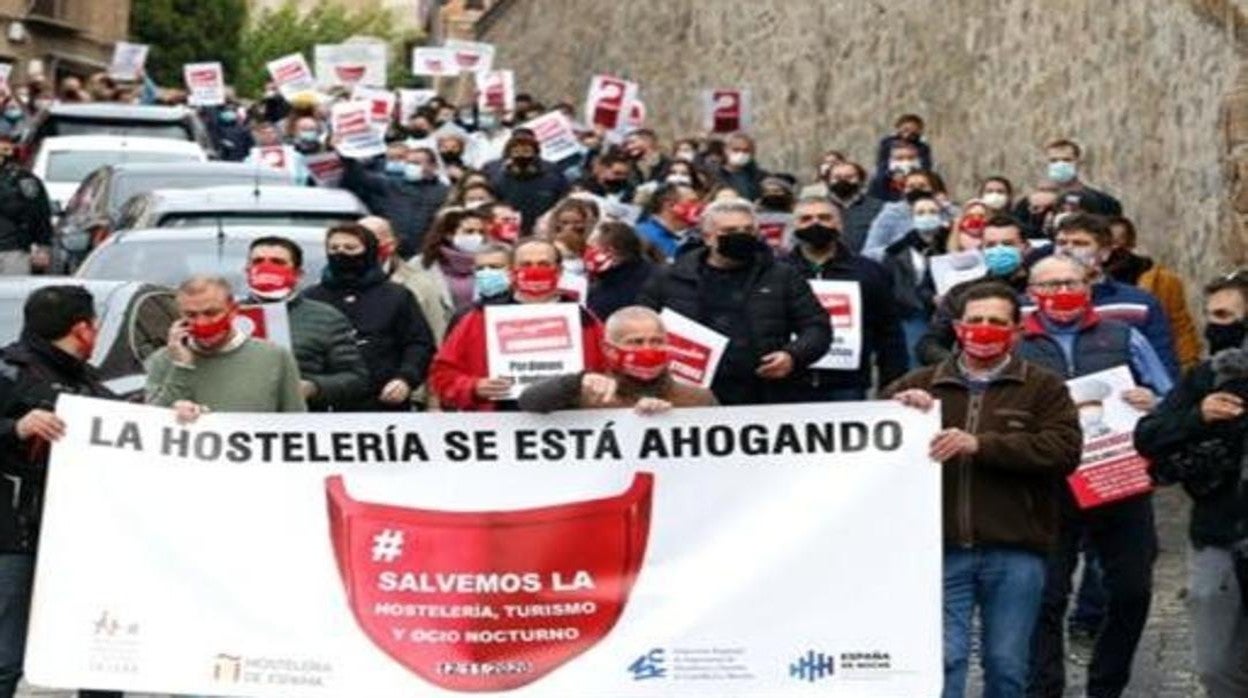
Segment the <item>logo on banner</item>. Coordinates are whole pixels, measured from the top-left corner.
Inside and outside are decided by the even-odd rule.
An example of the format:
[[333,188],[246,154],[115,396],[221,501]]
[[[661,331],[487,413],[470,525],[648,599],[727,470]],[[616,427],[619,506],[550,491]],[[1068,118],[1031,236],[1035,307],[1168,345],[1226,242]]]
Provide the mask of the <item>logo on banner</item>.
[[667,673],[665,666],[666,659],[664,649],[656,648],[640,656],[628,667],[628,671],[632,674],[635,681],[645,680],[665,677]]
[[710,348],[678,335],[669,333],[667,338],[669,350],[673,359],[668,369],[675,375],[683,378],[694,384],[701,384],[704,380],[710,364],[712,352]]
[[561,317],[542,319],[522,319],[499,321],[498,326],[498,334],[501,350],[505,353],[512,354],[570,349],[572,345],[571,329],[566,319]]
[[818,653],[810,649],[805,656],[800,657],[789,665],[789,671],[790,677],[809,682],[813,682],[832,677],[835,672],[835,656]]
[[354,65],[335,65],[333,69],[336,77],[341,82],[345,84],[354,84],[363,79],[367,71],[367,66],[359,64]]
[[820,293],[818,298],[822,306],[828,314],[833,328],[846,328],[853,327],[853,319],[852,315],[853,305],[850,295],[842,293]]
[[241,681],[242,677],[242,657],[237,655],[217,654],[213,661],[213,668],[212,675],[214,681],[222,683],[237,683]]
[[324,687],[327,679],[334,672],[331,663],[319,660],[293,657],[251,656],[223,652],[214,655],[211,661],[213,683],[225,684],[303,687]]
[[643,562],[648,539],[654,478],[652,473],[638,473],[626,492],[609,498],[514,511],[433,511],[362,502],[349,497],[341,476],[326,478],[331,536],[336,560],[352,611],[362,630],[380,649],[423,679],[443,689],[464,692],[505,691],[528,685],[598,644],[612,629],[622,614]]
[[140,624],[131,620],[122,618],[110,610],[105,609],[96,617],[92,619],[90,624],[91,642],[88,658],[88,665],[91,671],[101,673],[117,675],[126,675],[137,674],[140,670],[139,662],[142,648]]

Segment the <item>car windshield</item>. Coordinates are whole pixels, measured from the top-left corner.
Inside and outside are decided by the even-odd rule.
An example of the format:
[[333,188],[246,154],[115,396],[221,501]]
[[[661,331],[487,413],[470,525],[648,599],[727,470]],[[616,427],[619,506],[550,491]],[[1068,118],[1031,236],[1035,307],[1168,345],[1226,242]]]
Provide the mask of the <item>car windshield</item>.
[[155,227],[167,228],[174,227],[196,227],[216,225],[218,221],[233,226],[248,225],[281,226],[286,225],[324,229],[341,222],[357,220],[360,216],[353,212],[328,213],[314,212],[246,212],[227,211],[223,212],[181,212],[165,214],[159,217]]
[[[238,185],[253,185],[257,180],[257,174],[186,171],[178,173],[161,173],[145,174],[127,173],[123,176],[116,177],[111,192],[111,201],[116,209],[135,194],[144,193],[157,189],[194,189],[219,186]],[[261,182],[286,184],[289,180],[281,173],[274,173],[275,177],[268,174],[259,175]]]
[[194,137],[188,124],[177,122],[128,121],[112,119],[105,119],[54,117],[48,125],[45,136],[101,135],[150,137],[186,141],[193,141]]
[[[147,240],[106,245],[95,251],[76,272],[77,277],[90,279],[135,280],[175,287],[190,276],[198,274],[210,274],[225,276],[237,290],[245,289],[243,269],[248,254],[249,239],[229,238],[219,245],[214,239],[193,238],[177,240]],[[318,243],[303,242],[305,278],[307,284],[317,283],[325,264],[324,247]]]
[[194,162],[202,159],[193,154],[182,152],[147,151],[120,149],[111,150],[56,151],[49,153],[47,171],[44,181],[57,182],[80,182],[94,170],[107,165],[130,162],[147,163],[180,162]]

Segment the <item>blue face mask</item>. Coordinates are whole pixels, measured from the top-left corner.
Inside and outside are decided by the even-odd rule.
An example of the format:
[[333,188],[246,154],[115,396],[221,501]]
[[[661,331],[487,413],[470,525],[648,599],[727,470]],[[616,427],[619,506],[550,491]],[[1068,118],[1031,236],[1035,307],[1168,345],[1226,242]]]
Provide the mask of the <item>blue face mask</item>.
[[1064,161],[1053,161],[1048,164],[1047,171],[1047,177],[1054,182],[1061,184],[1065,184],[1075,180],[1077,173],[1077,169],[1075,163]]
[[426,178],[424,169],[421,165],[414,163],[405,163],[403,169],[403,175],[404,179],[410,182],[420,181]]
[[306,143],[314,143],[319,141],[320,136],[319,131],[311,129],[307,130],[300,130],[298,136],[300,140]]
[[477,299],[494,297],[506,293],[510,287],[510,278],[506,269],[483,268],[475,271],[474,276],[474,294]]
[[224,124],[232,124],[236,122],[238,115],[232,108],[218,112],[218,120]]
[[19,121],[23,116],[23,110],[19,107],[9,107],[4,110],[4,117],[10,121]]
[[1022,263],[1021,251],[1015,247],[1007,245],[999,245],[985,248],[983,252],[986,266],[992,276],[1007,277],[1019,269]]
[[385,172],[390,175],[399,176],[403,175],[405,168],[405,162],[398,160],[387,160],[385,163]]
[[913,216],[913,227],[920,232],[931,232],[940,228],[942,224],[942,220],[940,214],[919,214]]

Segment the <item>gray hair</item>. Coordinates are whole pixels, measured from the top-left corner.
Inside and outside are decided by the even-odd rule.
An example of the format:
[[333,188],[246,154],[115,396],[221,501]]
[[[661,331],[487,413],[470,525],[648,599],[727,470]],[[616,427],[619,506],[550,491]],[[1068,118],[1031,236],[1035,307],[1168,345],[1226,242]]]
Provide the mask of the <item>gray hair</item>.
[[664,331],[664,327],[660,315],[649,307],[637,305],[622,307],[610,315],[606,321],[604,333],[608,341],[617,341],[626,324],[634,322],[651,322]]
[[751,216],[751,227],[757,227],[758,219],[757,210],[753,203],[743,200],[722,200],[709,204],[703,212],[699,221],[699,229],[706,230],[713,216],[724,214],[745,214]]
[[1090,276],[1091,270],[1079,260],[1063,254],[1052,254],[1038,261],[1032,265],[1028,278],[1030,282],[1034,282],[1037,276],[1053,267],[1062,266],[1075,270],[1085,282]]
[[233,298],[233,288],[228,280],[222,276],[201,274],[192,276],[181,283],[177,289],[177,296],[198,294],[211,288],[217,288],[224,292],[227,298]]

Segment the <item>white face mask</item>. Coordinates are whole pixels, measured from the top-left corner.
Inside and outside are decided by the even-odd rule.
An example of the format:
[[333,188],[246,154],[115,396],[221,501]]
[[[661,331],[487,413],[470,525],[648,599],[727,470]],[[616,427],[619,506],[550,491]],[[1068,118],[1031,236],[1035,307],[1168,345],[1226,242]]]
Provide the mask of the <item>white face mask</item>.
[[693,150],[685,149],[676,150],[675,159],[680,161],[691,162],[695,161],[696,154]]
[[687,186],[692,184],[692,180],[688,175],[680,174],[672,174],[667,176],[665,181],[670,184],[683,185]]
[[741,167],[749,164],[752,158],[751,154],[747,152],[733,151],[728,154],[727,160],[729,164],[737,167]]
[[457,233],[452,236],[452,245],[458,250],[469,253],[474,253],[480,249],[483,245],[485,240],[484,235],[479,233]]
[[1008,198],[1004,192],[990,192],[985,194],[980,198],[986,206],[995,210],[1003,210],[1008,204]]

